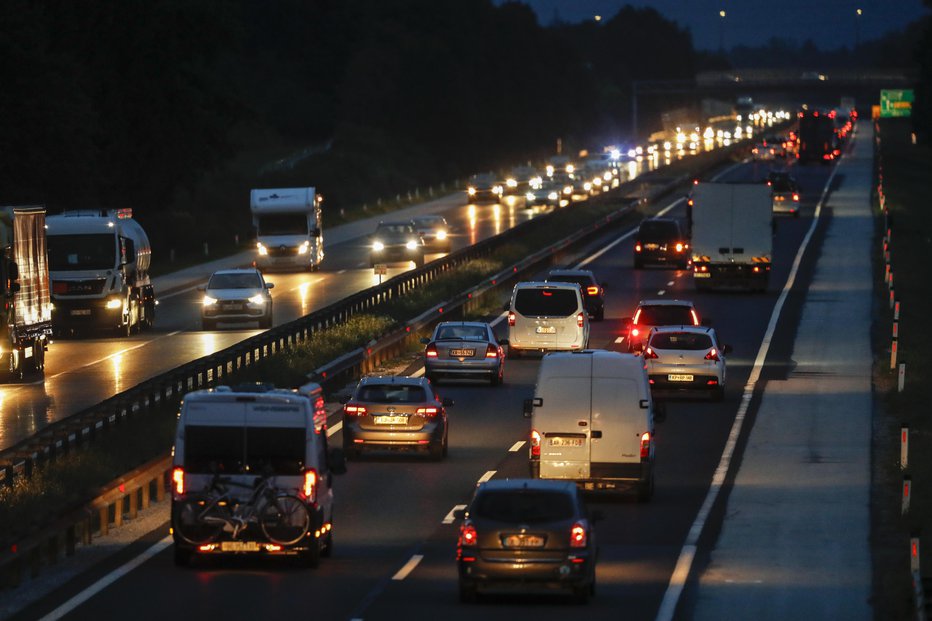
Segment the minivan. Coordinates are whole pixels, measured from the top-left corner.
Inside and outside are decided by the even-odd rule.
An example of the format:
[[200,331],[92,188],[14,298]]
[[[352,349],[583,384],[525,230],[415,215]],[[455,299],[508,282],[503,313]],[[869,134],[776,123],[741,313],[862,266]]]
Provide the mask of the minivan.
[[519,357],[525,352],[569,351],[586,349],[590,332],[588,312],[585,307],[580,287],[575,283],[549,282],[520,282],[515,285],[509,304],[504,305],[508,315],[509,337],[509,357]]
[[531,419],[529,454],[530,473],[533,478],[571,480],[584,490],[615,492],[635,491],[639,500],[646,501],[652,496],[654,487],[654,411],[644,359],[635,355],[603,350],[585,350],[579,352],[551,353],[544,356],[539,369],[533,398],[524,402],[524,414]]
[[[346,472],[342,449],[327,450],[326,414],[319,384],[306,385],[294,392],[256,383],[238,387],[221,386],[185,394],[178,419],[173,450],[172,490],[172,530],[175,564],[185,566],[196,556],[228,554],[262,556],[298,556],[307,566],[316,566],[321,556],[329,556],[333,545],[333,506],[332,475]],[[302,526],[286,544],[274,537],[268,525],[270,516],[283,504],[291,508],[292,521],[287,524],[276,514],[280,530],[294,523]],[[307,511],[308,521],[301,512]]]

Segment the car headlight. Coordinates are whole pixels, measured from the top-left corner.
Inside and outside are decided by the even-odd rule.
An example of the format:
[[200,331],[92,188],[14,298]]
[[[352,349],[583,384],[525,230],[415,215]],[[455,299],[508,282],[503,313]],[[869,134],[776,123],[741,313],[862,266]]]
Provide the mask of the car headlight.
[[510,178],[506,180],[506,185],[510,188],[516,188],[518,184],[517,185],[517,180],[513,179],[514,178]]
[[565,186],[563,189],[563,193],[567,195],[572,195],[573,190],[572,186]]
[[497,185],[493,187],[493,193],[499,195],[503,194],[503,188],[501,185]]
[[418,246],[417,242],[413,240],[408,240],[410,241],[406,242],[405,247],[409,250],[415,250]]
[[259,293],[255,295],[248,298],[248,302],[254,305],[264,305],[266,301],[265,297]]
[[557,192],[553,191],[548,194],[548,199],[553,200],[557,200],[559,196]]
[[534,193],[530,192],[528,192],[525,196],[526,200],[528,201],[532,201],[536,198]]
[[116,309],[121,309],[123,305],[123,300],[119,298],[112,298],[107,300],[106,304],[106,308],[111,310]]
[[307,254],[309,250],[309,241],[304,241],[298,249],[298,254],[300,255]]
[[206,307],[211,306],[216,304],[218,300],[215,298],[205,295],[202,300],[202,305]]
[[443,230],[438,230],[436,233],[436,239],[440,240],[444,240],[448,237],[447,231]]
[[476,188],[471,186],[467,188],[467,192],[469,196],[474,196],[476,193]]
[[261,242],[257,242],[257,247],[258,253],[260,256],[264,256],[268,255],[268,250]]
[[592,187],[592,184],[588,182],[584,183],[583,187],[585,191],[590,191]]
[[373,250],[378,252],[384,250],[385,247],[383,243],[379,241],[375,241],[372,246]]

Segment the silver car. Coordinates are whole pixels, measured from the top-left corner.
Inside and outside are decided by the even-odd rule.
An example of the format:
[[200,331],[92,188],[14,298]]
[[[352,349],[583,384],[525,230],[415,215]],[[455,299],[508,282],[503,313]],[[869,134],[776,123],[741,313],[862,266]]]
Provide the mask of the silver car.
[[426,346],[424,355],[425,375],[432,383],[437,383],[439,377],[458,378],[474,378],[487,379],[495,387],[503,382],[504,364],[504,351],[502,345],[507,345],[507,340],[497,341],[489,324],[481,322],[442,322],[436,326],[431,338],[421,339]]
[[713,328],[687,325],[655,327],[651,330],[643,356],[647,365],[650,386],[652,391],[697,391],[711,393],[713,400],[723,400],[726,380],[726,354],[732,350],[728,345],[721,346]]
[[254,268],[220,270],[214,273],[210,278],[206,286],[197,288],[203,292],[201,317],[203,330],[211,330],[216,328],[218,322],[258,322],[259,328],[268,328],[272,327],[273,309],[272,298],[269,291],[275,285],[265,281],[261,273]]

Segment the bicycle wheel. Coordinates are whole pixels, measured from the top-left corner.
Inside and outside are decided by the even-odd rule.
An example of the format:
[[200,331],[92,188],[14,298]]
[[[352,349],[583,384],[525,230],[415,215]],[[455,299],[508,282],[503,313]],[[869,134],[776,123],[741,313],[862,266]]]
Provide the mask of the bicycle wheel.
[[280,496],[271,500],[262,510],[259,519],[261,529],[270,542],[281,545],[292,545],[300,541],[309,531],[311,524],[310,515],[302,501],[293,496]]
[[173,525],[175,534],[186,543],[197,546],[213,542],[219,535],[223,526],[219,521],[207,521],[203,518],[209,513],[205,509],[210,499],[204,497],[190,497],[180,501],[174,505]]

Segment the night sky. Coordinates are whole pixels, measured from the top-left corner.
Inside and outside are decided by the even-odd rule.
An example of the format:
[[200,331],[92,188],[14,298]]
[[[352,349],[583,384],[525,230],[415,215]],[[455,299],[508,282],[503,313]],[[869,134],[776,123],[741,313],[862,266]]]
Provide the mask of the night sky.
[[[691,31],[695,48],[711,50],[718,49],[721,36],[727,49],[735,45],[762,45],[774,36],[801,42],[810,39],[821,49],[853,47],[859,28],[861,41],[877,38],[889,32],[902,30],[907,24],[929,13],[920,0],[742,0],[520,0],[536,9],[541,24],[549,25],[557,12],[562,21],[577,22],[598,15],[608,18],[624,5],[654,8],[663,15]],[[723,22],[719,15],[720,10],[727,11]],[[862,8],[862,15],[858,19],[856,8]],[[495,0],[499,5],[506,0]]]

